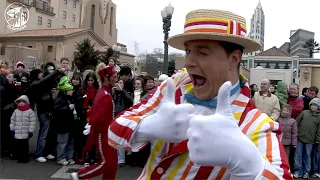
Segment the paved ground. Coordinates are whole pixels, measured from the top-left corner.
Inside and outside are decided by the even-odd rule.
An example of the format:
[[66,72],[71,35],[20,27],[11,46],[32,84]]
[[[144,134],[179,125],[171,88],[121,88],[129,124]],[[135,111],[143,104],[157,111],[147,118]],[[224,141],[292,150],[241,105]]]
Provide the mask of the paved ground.
[[[11,179],[20,180],[55,180],[68,179],[69,175],[68,170],[79,168],[79,165],[63,167],[61,165],[57,165],[54,161],[49,161],[45,163],[40,163],[32,159],[28,164],[19,164],[15,161],[11,160],[7,158],[3,158],[0,163],[0,180],[7,180]],[[142,170],[141,168],[123,167],[125,168],[120,168],[119,167],[116,180],[136,180]],[[38,129],[37,127],[34,137],[30,141],[30,152],[34,152],[36,148],[36,140]],[[96,180],[101,180],[101,176],[93,179]]]
[[[0,180],[4,179],[8,180],[9,179],[13,179],[18,180],[16,179],[33,180],[55,180],[68,179],[69,175],[68,171],[69,169],[78,168],[77,166],[68,166],[64,167],[55,163],[55,161],[49,161],[45,163],[40,163],[32,159],[28,164],[20,164],[16,162],[18,161],[11,160],[7,158],[3,158],[0,163]],[[125,168],[119,168],[117,175],[117,180],[136,180],[143,168],[123,167]],[[36,148],[36,137],[38,136],[37,131],[38,133],[38,126],[33,137],[29,142],[30,146],[30,152],[34,152]],[[101,177],[97,177],[96,180],[101,180]]]

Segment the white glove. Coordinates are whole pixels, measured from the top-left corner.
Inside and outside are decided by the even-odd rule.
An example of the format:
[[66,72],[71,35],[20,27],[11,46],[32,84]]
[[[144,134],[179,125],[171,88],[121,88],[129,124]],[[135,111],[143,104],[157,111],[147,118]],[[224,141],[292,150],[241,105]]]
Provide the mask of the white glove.
[[84,127],[86,128],[83,132],[84,135],[86,135],[90,134],[91,125],[88,125],[88,124]]
[[252,141],[243,134],[236,121],[232,113],[230,98],[230,93],[232,86],[230,82],[225,82],[220,88],[218,93],[217,106],[215,114],[209,116],[195,115],[190,121],[190,125],[187,133],[189,140],[188,142],[189,156],[194,163],[205,166],[220,166],[227,167],[228,171],[232,174],[232,179],[250,180],[255,179],[261,169],[264,168],[265,161],[257,148]]
[[85,127],[83,128],[87,129],[91,127],[92,126],[87,123]]
[[139,127],[137,131],[137,136],[142,135],[140,136],[151,138],[147,140],[159,139],[163,140],[167,142],[179,142],[187,139],[187,130],[189,126],[189,122],[193,114],[194,110],[194,106],[191,104],[181,104],[175,105],[175,85],[172,79],[168,77],[166,91],[161,102],[160,106],[158,110],[155,114],[145,117],[141,122]]

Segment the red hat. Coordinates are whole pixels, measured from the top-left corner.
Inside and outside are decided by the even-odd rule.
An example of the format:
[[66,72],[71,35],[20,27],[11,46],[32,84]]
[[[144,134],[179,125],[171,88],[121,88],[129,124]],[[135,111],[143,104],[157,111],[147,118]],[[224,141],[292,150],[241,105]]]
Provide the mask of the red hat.
[[98,72],[99,77],[102,78],[107,77],[105,76],[109,77],[115,74],[116,74],[116,70],[114,66],[107,66],[107,67],[103,69]]

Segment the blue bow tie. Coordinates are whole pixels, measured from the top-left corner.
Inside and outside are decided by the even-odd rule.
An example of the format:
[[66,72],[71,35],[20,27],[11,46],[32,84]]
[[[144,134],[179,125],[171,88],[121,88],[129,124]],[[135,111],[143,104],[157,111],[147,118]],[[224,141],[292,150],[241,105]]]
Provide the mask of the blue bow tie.
[[[199,100],[194,94],[188,93],[189,94],[185,94],[185,97],[188,102],[192,104],[197,104],[203,106],[209,107],[212,108],[216,108],[217,104],[217,98],[212,98],[214,99],[203,101],[205,100]],[[231,90],[230,95],[231,96],[232,96],[237,93],[240,88],[240,83],[238,82],[235,87]]]

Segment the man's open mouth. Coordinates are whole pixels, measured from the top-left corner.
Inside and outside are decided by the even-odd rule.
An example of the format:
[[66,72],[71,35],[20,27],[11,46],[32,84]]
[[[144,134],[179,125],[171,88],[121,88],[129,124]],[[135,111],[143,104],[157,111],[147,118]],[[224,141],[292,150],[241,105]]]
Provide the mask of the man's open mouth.
[[206,82],[206,78],[202,76],[193,74],[190,76],[192,76],[193,82],[194,87],[198,88],[202,87],[205,83]]

